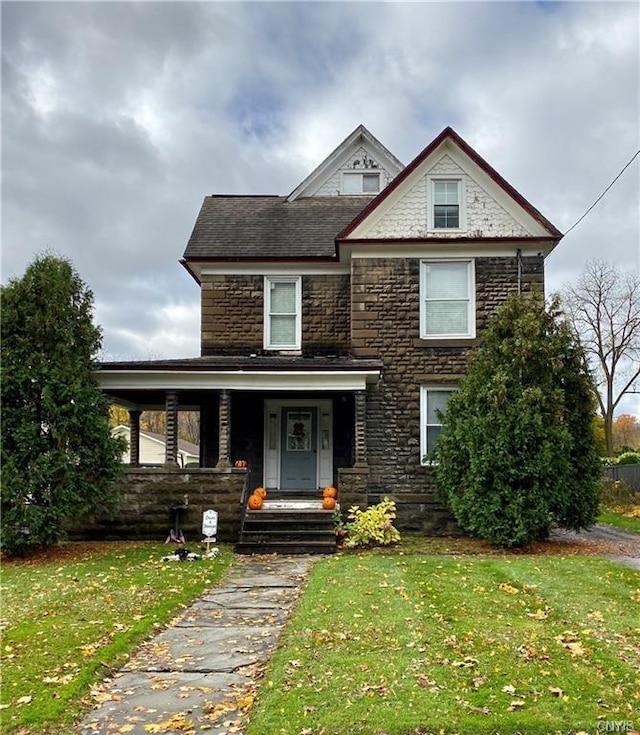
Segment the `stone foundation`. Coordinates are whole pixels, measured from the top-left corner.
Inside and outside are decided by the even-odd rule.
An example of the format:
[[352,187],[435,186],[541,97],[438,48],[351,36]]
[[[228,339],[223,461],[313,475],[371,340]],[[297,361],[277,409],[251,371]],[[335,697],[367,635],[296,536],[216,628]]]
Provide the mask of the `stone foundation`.
[[[172,508],[180,506],[180,526],[188,543],[197,543],[201,540],[202,513],[209,508],[219,513],[217,540],[235,543],[239,537],[241,513],[240,501],[247,470],[232,468],[203,468],[183,469],[141,467],[127,469],[117,488],[121,495],[119,508],[114,518],[92,516],[72,528],[68,534],[73,540],[124,539],[164,540],[173,526]],[[460,532],[452,516],[439,501],[433,487],[432,468],[420,467],[423,491],[416,493],[406,492],[396,487],[372,486],[369,467],[338,468],[339,500],[344,516],[352,506],[357,505],[363,509],[379,502],[386,496],[395,501],[397,513],[396,527],[402,532],[419,532],[428,535],[456,535]]]
[[72,539],[126,539],[164,540],[173,524],[172,508],[180,505],[180,526],[188,543],[198,543],[202,538],[202,515],[205,510],[212,509],[218,512],[218,540],[234,542],[238,539],[241,513],[240,502],[247,470],[234,468],[216,469],[194,469],[150,468],[128,468],[117,486],[121,499],[119,508],[114,518],[92,516],[72,529],[69,534]]
[[432,467],[421,466],[417,469],[418,481],[421,487],[421,492],[409,492],[393,487],[386,489],[378,485],[374,487],[370,481],[370,473],[368,468],[341,468],[338,473],[339,483],[339,499],[344,517],[352,505],[357,505],[364,510],[369,506],[379,503],[384,497],[388,497],[396,503],[397,518],[395,525],[401,533],[408,532],[422,533],[429,536],[461,535],[462,533],[453,516],[437,497]]
[[368,504],[367,497],[367,490],[369,475],[368,467],[362,468],[338,468],[338,481],[339,501],[342,513],[345,517],[348,511],[352,506],[356,505],[365,510]]

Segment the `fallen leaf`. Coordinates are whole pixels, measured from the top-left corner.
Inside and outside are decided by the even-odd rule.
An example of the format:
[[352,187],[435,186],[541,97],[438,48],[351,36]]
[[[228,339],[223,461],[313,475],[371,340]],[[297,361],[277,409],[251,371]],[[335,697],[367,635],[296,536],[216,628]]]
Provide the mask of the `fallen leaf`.
[[515,687],[510,684],[508,685],[503,686],[502,691],[503,693],[507,693],[511,696],[515,695],[516,691]]
[[512,700],[508,708],[507,707],[508,711],[515,711],[520,708],[525,706],[525,704],[524,700]]
[[528,617],[538,620],[543,620],[547,618],[550,612],[550,608],[537,608],[534,613],[527,613]]
[[508,583],[504,582],[500,584],[499,583],[498,588],[501,590],[510,594],[514,595],[519,593],[519,590]]
[[253,705],[255,699],[255,695],[250,695],[238,698],[236,701],[236,706],[241,710],[246,711],[250,709]]

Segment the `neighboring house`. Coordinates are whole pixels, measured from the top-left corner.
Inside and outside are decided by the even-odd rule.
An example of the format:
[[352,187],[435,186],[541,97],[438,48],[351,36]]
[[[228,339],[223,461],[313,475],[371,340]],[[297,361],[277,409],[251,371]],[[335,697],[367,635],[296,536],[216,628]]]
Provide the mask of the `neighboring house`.
[[[143,465],[163,465],[166,460],[166,436],[147,431],[139,430],[139,463]],[[178,439],[177,462],[180,467],[199,463],[199,447],[193,443]],[[131,427],[119,425],[111,429],[112,435],[123,437],[127,442],[127,449],[122,456],[122,462],[129,464],[131,460]]]
[[[125,406],[166,406],[170,418],[182,406],[201,411],[201,467],[224,469],[240,458],[249,462],[251,482],[281,493],[311,493],[328,484],[337,484],[344,504],[374,502],[387,493],[397,500],[400,527],[435,531],[445,517],[437,504],[429,458],[441,429],[438,413],[464,373],[467,358],[494,311],[510,293],[543,286],[544,260],[563,235],[450,128],[446,128],[406,168],[361,125],[288,196],[212,195],[205,198],[181,262],[201,289],[201,358],[102,364],[98,376],[104,390]],[[167,457],[173,462],[177,449],[174,420],[168,420]],[[132,411],[133,427],[140,411]]]

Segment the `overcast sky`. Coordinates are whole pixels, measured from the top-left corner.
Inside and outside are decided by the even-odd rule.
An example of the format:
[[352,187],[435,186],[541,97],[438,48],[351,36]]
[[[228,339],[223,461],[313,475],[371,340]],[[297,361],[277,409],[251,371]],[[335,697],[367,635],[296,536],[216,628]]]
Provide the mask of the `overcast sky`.
[[[573,225],[640,147],[640,5],[635,2],[260,3],[122,2],[2,2],[2,6],[2,281],[21,274],[36,254],[49,250],[69,257],[96,297],[96,321],[104,328],[104,359],[137,359],[193,356],[199,353],[199,290],[179,262],[204,196],[213,193],[288,193],[361,122],[405,164],[449,124],[563,232]],[[576,280],[588,259],[601,256],[626,269],[640,268],[639,156],[587,218],[563,240],[547,262],[547,292]],[[640,415],[640,399],[626,406]]]

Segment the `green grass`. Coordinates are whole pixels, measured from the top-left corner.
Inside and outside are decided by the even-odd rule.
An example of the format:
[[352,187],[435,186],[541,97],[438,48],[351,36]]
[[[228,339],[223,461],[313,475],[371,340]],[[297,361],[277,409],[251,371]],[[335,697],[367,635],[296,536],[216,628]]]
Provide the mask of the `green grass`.
[[248,735],[395,735],[519,733],[546,735],[582,731],[595,734],[599,720],[633,720],[640,708],[637,668],[640,664],[640,578],[637,572],[598,558],[539,556],[436,556],[404,551],[338,555],[316,564],[263,683],[248,729]]
[[598,518],[598,522],[608,524],[631,532],[640,533],[640,517],[635,517],[627,515],[623,512],[618,512],[606,509],[602,511]]
[[223,546],[217,559],[191,562],[162,562],[162,557],[174,548],[154,543],[106,543],[102,544],[66,544],[52,554],[24,561],[4,562],[2,570],[2,680],[0,730],[4,735],[21,734],[69,733],[71,724],[91,705],[90,690],[96,682],[119,667],[138,643],[163,626],[204,590],[215,585],[226,571],[234,555]]

